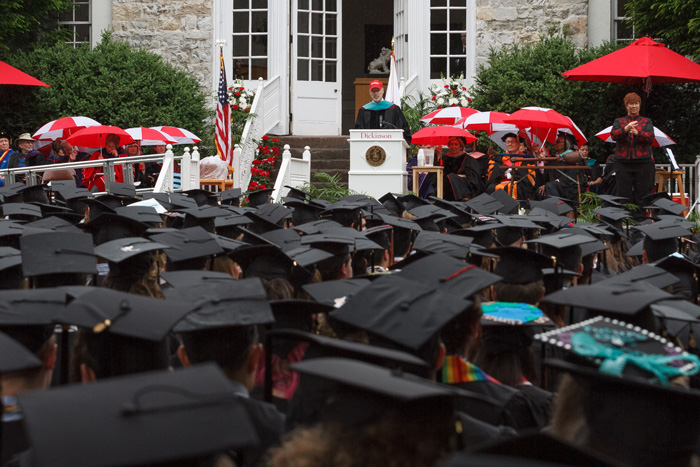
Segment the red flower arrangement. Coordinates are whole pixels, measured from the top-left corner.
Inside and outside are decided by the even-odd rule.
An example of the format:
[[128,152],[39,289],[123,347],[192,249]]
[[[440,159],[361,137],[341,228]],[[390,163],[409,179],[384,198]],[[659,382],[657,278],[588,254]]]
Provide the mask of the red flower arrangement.
[[271,138],[265,134],[258,143],[256,150],[256,159],[252,161],[251,176],[251,180],[247,191],[253,191],[265,189],[273,186],[272,173],[276,161],[280,152],[280,144],[278,138]]

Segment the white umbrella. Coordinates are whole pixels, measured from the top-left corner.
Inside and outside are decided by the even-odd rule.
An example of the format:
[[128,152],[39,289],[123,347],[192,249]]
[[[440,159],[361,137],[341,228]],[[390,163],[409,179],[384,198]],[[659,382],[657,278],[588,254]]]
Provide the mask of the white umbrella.
[[[651,145],[657,147],[662,147],[672,145],[676,143],[666,134],[662,131],[655,127],[654,128],[654,139]],[[612,126],[610,126],[605,129],[599,132],[595,135],[605,142],[614,143],[615,141],[611,138]]]

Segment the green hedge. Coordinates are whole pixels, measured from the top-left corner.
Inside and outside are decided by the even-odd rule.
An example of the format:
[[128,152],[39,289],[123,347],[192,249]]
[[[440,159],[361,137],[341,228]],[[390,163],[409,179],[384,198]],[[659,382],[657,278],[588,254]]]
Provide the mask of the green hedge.
[[[602,162],[615,149],[613,144],[603,142],[593,135],[599,131],[611,125],[616,117],[623,116],[626,112],[622,101],[625,94],[633,91],[642,96],[642,115],[650,117],[656,126],[665,131],[678,143],[673,149],[679,162],[692,163],[700,152],[700,132],[696,132],[700,114],[700,107],[690,104],[700,101],[700,84],[655,84],[648,98],[639,86],[597,82],[565,81],[561,73],[611,52],[626,44],[605,44],[600,47],[577,49],[568,38],[560,36],[550,36],[541,39],[538,43],[506,48],[491,51],[487,65],[479,67],[475,84],[473,106],[479,110],[511,112],[525,106],[538,106],[552,108],[572,118],[591,142],[592,155]],[[661,150],[654,148],[657,164],[668,161]]]
[[62,44],[49,47],[39,47],[30,52],[18,52],[8,57],[8,63],[49,84],[50,89],[24,86],[0,86],[0,96],[4,109],[0,116],[0,127],[15,136],[23,132],[32,133],[45,123],[61,117],[83,115],[93,118],[101,123],[123,127],[169,125],[185,128],[204,137],[204,120],[212,117],[212,112],[205,107],[206,97],[193,77],[165,62],[160,56],[144,50],[134,50],[126,43],[113,40],[109,34],[105,34],[101,43],[91,50],[87,46],[75,48]]

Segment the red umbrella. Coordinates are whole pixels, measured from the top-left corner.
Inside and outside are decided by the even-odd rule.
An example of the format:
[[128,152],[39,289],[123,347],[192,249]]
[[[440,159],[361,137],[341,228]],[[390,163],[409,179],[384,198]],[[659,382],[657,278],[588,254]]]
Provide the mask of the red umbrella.
[[700,65],[669,49],[663,44],[656,42],[646,36],[633,42],[628,46],[563,73],[564,78],[568,80],[593,81],[634,84],[643,84],[646,92],[650,91],[652,83],[691,82],[700,82]]
[[139,141],[141,146],[149,146],[171,144],[175,144],[176,142],[174,138],[169,136],[163,132],[151,128],[137,127],[125,129],[125,131],[131,135],[135,140]]
[[119,136],[120,140],[119,145],[125,145],[135,142],[134,138],[124,130],[116,126],[100,125],[85,128],[74,133],[65,140],[75,146],[84,146],[94,148],[98,148],[105,147],[105,140],[108,135],[113,134]]
[[411,143],[421,145],[444,145],[448,144],[449,139],[453,137],[464,137],[467,143],[476,141],[478,138],[472,134],[462,129],[449,126],[437,126],[435,127],[426,127],[421,129],[412,136]]
[[200,142],[202,138],[200,138],[191,132],[185,129],[176,127],[168,126],[157,126],[152,128],[162,132],[171,137],[178,142],[175,144],[195,144]]
[[0,84],[19,85],[26,85],[50,87],[50,86],[31,76],[19,70],[4,62],[0,61]]
[[[669,136],[662,131],[655,127],[654,128],[654,139],[651,146],[658,147],[662,147],[671,145],[676,144]],[[605,142],[614,143],[615,141],[611,138],[612,126],[610,126],[603,130],[602,130],[595,135]]]
[[509,116],[510,114],[503,112],[488,111],[484,112],[476,112],[454,125],[460,128],[476,131],[485,131],[490,134],[495,130],[494,125],[499,124],[503,124],[503,119]]
[[32,137],[39,140],[48,140],[53,141],[66,138],[81,129],[92,126],[98,126],[102,124],[88,117],[80,116],[75,117],[64,117],[44,124],[40,129],[36,131]]
[[540,140],[554,143],[558,131],[567,131],[575,135],[580,132],[571,119],[559,113],[552,109],[537,107],[524,107],[503,119],[504,123],[508,123],[516,125],[519,129],[524,129],[528,128],[531,134],[537,136]]
[[476,109],[465,107],[453,106],[436,110],[428,114],[421,118],[421,121],[432,124],[454,125],[461,120],[473,114],[478,113]]

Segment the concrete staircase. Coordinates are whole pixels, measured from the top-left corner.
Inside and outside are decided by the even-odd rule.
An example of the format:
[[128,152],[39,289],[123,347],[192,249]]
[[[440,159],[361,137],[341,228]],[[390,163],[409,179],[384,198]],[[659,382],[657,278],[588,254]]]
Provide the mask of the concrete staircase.
[[342,184],[346,187],[348,182],[349,160],[350,153],[348,140],[349,136],[279,136],[281,145],[289,144],[290,148],[293,157],[300,157],[303,151],[305,146],[309,146],[311,154],[311,182],[314,184],[320,183],[314,179],[314,174],[320,172],[331,174],[339,173]]

